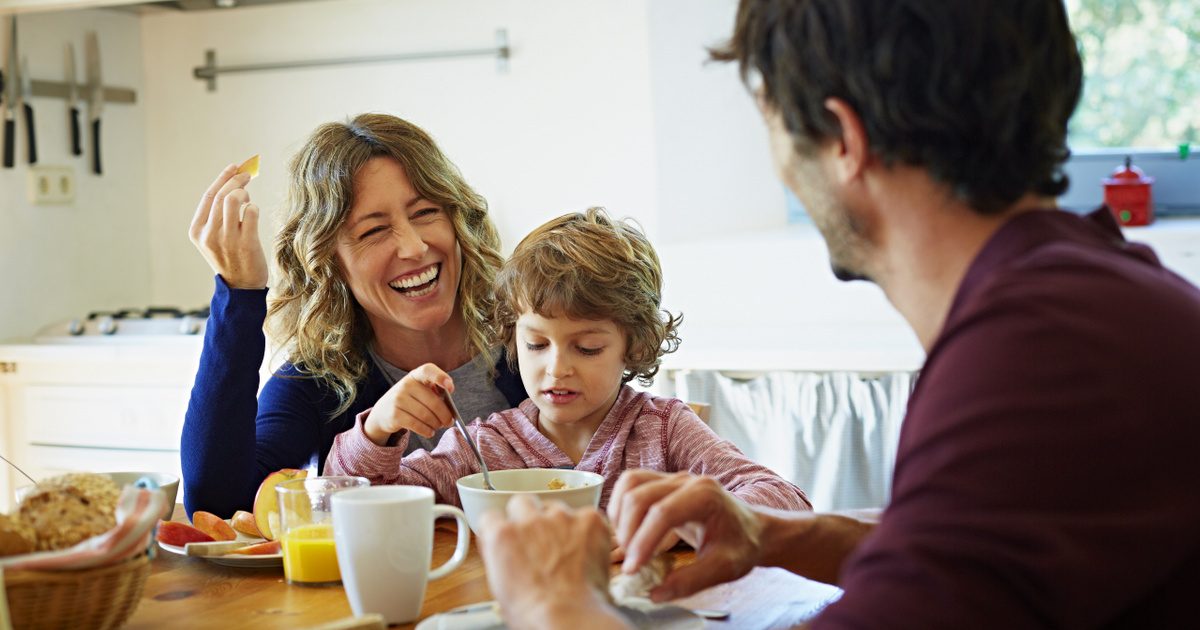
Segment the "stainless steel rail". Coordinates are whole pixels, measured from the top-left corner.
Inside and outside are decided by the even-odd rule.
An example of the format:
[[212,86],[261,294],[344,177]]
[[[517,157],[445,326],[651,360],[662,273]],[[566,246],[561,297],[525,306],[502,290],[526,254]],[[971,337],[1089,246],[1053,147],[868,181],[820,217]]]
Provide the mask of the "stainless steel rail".
[[216,51],[212,49],[207,50],[205,56],[205,65],[193,68],[193,76],[197,79],[206,81],[208,91],[216,91],[216,80],[218,75],[226,74],[346,65],[398,62],[484,56],[495,57],[497,61],[497,72],[507,72],[509,58],[511,54],[506,29],[496,29],[495,46],[484,48],[419,52],[340,58],[218,66],[216,59]]

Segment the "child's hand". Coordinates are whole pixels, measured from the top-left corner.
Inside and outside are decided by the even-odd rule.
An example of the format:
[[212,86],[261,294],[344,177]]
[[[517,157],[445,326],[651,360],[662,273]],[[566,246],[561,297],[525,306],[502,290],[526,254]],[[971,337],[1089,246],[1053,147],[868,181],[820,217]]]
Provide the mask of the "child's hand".
[[453,422],[452,414],[434,387],[438,385],[453,393],[454,384],[450,376],[434,364],[427,363],[410,372],[386,392],[375,405],[364,423],[364,430],[368,438],[378,445],[386,445],[392,435],[403,430],[408,430],[424,437],[430,437],[439,429],[450,426]]

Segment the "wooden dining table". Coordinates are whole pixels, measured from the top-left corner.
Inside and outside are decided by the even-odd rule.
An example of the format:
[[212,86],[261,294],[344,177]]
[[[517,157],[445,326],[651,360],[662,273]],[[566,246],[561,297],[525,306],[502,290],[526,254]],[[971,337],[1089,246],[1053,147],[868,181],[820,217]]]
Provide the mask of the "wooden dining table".
[[[225,628],[285,629],[312,628],[353,616],[342,586],[309,587],[287,584],[281,566],[254,568],[221,566],[199,557],[186,557],[158,550],[137,609],[124,627],[133,630],[171,628]],[[727,620],[706,620],[706,627],[724,629],[760,629],[789,628],[804,624],[841,593],[836,587],[806,579],[778,568],[758,568],[739,580],[720,585],[671,603],[687,608],[700,608],[730,611]],[[422,619],[460,606],[492,600],[483,564],[473,539],[470,552],[461,566],[442,579],[429,582],[420,617],[416,622],[393,627],[414,628]],[[455,523],[443,520],[435,526],[434,566],[449,558],[455,546]],[[676,567],[693,562],[694,551],[684,548],[671,550]],[[186,520],[181,506],[176,507],[174,520]]]

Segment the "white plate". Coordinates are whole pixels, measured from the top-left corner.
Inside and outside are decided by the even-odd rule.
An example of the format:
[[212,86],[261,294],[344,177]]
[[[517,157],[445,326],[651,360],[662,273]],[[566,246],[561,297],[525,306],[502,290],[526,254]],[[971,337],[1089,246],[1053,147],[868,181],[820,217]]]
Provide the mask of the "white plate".
[[[703,619],[689,610],[677,606],[662,604],[655,604],[645,599],[631,598],[618,604],[618,610],[638,629],[671,630],[690,630],[703,629],[706,625]],[[434,615],[420,622],[414,630],[503,630],[507,628],[492,602],[484,602],[460,607]]]
[[[282,553],[249,555],[241,555],[237,554],[220,556],[209,556],[203,558],[215,564],[234,567],[282,567]],[[160,548],[170,553],[186,556],[186,551],[182,546],[170,545],[157,540]],[[238,531],[236,540],[253,544],[267,541],[262,538],[249,536]]]

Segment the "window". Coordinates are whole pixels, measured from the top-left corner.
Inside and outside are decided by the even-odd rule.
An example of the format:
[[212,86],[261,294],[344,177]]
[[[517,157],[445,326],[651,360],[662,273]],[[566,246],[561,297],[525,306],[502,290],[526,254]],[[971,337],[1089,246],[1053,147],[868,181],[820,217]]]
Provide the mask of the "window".
[[1068,143],[1073,153],[1065,168],[1072,186],[1059,201],[1063,207],[1084,211],[1100,205],[1103,195],[1102,181],[1128,157],[1156,180],[1153,189],[1155,214],[1200,214],[1200,69],[1200,2],[1193,0],[1065,0],[1071,25],[1081,50],[1084,66],[1084,89],[1077,109],[1069,124]]
[[1066,0],[1071,24],[1082,51],[1085,71],[1085,86],[1080,105],[1070,125],[1069,140],[1074,150],[1108,147],[1129,147],[1177,150],[1179,146],[1200,143],[1200,2],[1171,0]]

